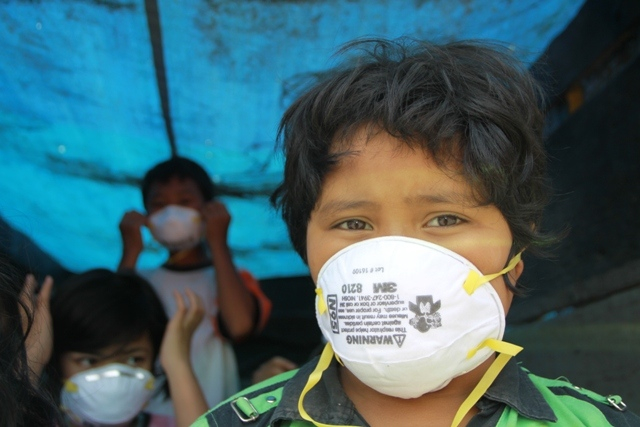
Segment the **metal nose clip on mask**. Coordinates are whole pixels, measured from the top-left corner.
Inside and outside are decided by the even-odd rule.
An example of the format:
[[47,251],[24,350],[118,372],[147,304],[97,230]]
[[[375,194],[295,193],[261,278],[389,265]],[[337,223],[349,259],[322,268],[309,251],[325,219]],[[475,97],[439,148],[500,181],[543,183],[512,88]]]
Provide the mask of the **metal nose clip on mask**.
[[[401,398],[413,398],[444,388],[452,379],[476,368],[496,352],[501,353],[480,382],[484,389],[474,391],[462,405],[454,423],[458,423],[486,390],[509,359],[520,351],[520,347],[501,341],[505,327],[505,315],[501,300],[489,281],[512,270],[520,260],[520,254],[513,258],[507,267],[495,274],[484,275],[469,261],[450,250],[426,241],[398,236],[388,236],[362,241],[343,249],[328,260],[320,270],[317,280],[316,318],[328,343],[316,369],[320,375],[334,356],[362,382],[380,393]],[[318,376],[308,382],[299,403],[301,414],[305,415],[303,404],[304,394],[319,380]]]

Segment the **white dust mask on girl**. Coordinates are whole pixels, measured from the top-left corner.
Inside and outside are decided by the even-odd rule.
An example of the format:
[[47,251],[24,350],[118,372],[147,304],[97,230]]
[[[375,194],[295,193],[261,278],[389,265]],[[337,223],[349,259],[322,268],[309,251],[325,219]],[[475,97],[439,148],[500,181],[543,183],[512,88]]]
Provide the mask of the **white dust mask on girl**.
[[83,371],[72,376],[65,382],[61,394],[61,403],[62,409],[69,417],[73,423],[79,424],[88,423],[89,425],[106,426],[120,425],[131,421],[140,413],[149,400],[153,392],[154,376],[147,370],[117,363],[113,363],[97,368]]
[[164,208],[156,212],[149,217],[149,228],[152,235],[157,241],[170,250],[175,251],[179,251],[194,248],[200,241],[204,232],[204,225],[200,213],[195,209],[174,205],[169,205]]
[[[322,267],[317,278],[316,317],[328,345],[316,368],[321,373],[328,365],[334,352],[339,361],[362,382],[380,393],[401,398],[414,398],[445,387],[452,379],[473,370],[497,351],[506,356],[488,375],[497,375],[509,358],[521,349],[501,341],[505,327],[505,315],[500,298],[489,281],[513,269],[521,258],[518,254],[501,272],[485,276],[469,261],[450,250],[426,241],[398,236],[388,236],[367,240],[351,245],[332,256]],[[310,379],[305,392],[318,381]],[[301,398],[298,407],[304,411]],[[488,388],[495,376],[487,383]]]

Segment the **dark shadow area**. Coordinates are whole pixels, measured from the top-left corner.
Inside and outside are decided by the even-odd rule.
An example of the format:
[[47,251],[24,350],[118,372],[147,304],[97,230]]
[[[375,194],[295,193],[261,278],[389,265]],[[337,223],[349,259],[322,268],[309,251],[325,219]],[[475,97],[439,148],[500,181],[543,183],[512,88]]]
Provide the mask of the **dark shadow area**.
[[29,272],[34,274],[40,284],[46,275],[51,275],[57,284],[67,278],[71,273],[63,267],[48,254],[42,250],[28,237],[22,233],[12,228],[4,219],[0,217],[0,255],[7,258],[17,269],[25,274]]
[[545,227],[552,230],[568,229],[569,233],[553,251],[553,257],[549,259],[525,258],[525,270],[521,281],[529,290],[529,297],[516,300],[509,316],[511,323],[520,323],[534,320],[547,313],[567,307],[584,305],[640,284],[637,265],[640,261],[640,197],[637,189],[640,182],[640,129],[637,125],[640,121],[640,3],[632,0],[622,1],[589,0],[566,30],[556,38],[534,68],[550,89],[551,96],[547,116],[549,169],[555,196],[546,213]]
[[306,362],[321,343],[321,333],[315,317],[315,286],[309,276],[264,280],[260,282],[264,292],[271,300],[273,305],[271,318],[263,332],[255,338],[234,346],[238,360],[239,368],[242,384],[246,386],[250,383],[252,373],[261,363],[276,355],[283,356],[299,364]]
[[552,259],[525,258],[525,270],[521,282],[529,288],[529,297],[516,299],[510,313],[506,339],[525,347],[518,359],[536,374],[551,377],[566,376],[576,385],[590,389],[604,395],[620,395],[631,411],[640,411],[640,396],[635,382],[640,376],[640,311],[640,195],[638,191],[640,183],[640,59],[640,1],[622,1],[588,0],[574,20],[552,43],[534,69],[552,90],[547,117],[549,165],[555,196],[546,213],[546,228],[558,230],[568,227],[568,235],[553,252]]

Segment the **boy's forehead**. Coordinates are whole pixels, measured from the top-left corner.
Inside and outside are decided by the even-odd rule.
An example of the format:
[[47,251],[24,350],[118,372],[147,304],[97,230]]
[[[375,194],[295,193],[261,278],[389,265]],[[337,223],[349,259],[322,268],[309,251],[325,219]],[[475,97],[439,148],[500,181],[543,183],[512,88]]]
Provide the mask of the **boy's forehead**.
[[[425,144],[415,141],[404,140],[397,138],[383,130],[373,131],[369,128],[361,127],[348,137],[344,137],[334,141],[331,148],[331,153],[337,157],[335,166],[328,172],[328,176],[340,170],[351,170],[357,162],[357,158],[362,155],[364,151],[368,151],[368,162],[373,157],[379,156],[402,157],[408,155],[417,155],[424,158],[424,167],[437,169],[439,174],[449,179],[451,184],[455,184],[455,188],[446,186],[442,186],[439,191],[412,197],[412,200],[405,200],[414,204],[439,202],[455,203],[471,207],[476,207],[486,204],[477,186],[472,185],[466,176],[461,158],[460,147],[457,142],[451,142],[437,154],[430,151]],[[383,179],[382,175],[377,175],[372,179]]]
[[[398,138],[388,131],[374,124],[365,124],[355,127],[348,127],[335,134],[330,144],[329,151],[332,154],[349,154],[363,147],[373,139],[377,141],[384,140],[393,151],[401,152],[408,150],[422,152],[425,157],[436,161],[440,167],[453,171],[462,171],[463,148],[459,136],[441,140],[438,144],[431,144],[423,138]],[[437,146],[439,151],[434,153],[432,146]]]
[[153,345],[148,333],[143,333],[141,336],[133,340],[121,343],[114,343],[106,346],[95,352],[103,357],[114,357],[142,351],[146,352],[153,351]]
[[338,167],[343,160],[347,160],[358,154],[372,143],[382,148],[382,151],[396,155],[403,155],[409,153],[421,153],[425,161],[429,160],[445,173],[453,178],[465,181],[463,171],[464,171],[460,144],[456,141],[441,144],[439,153],[435,153],[429,148],[428,144],[421,141],[397,138],[385,130],[368,126],[363,126],[352,132],[333,139],[329,152],[337,157]]
[[158,197],[168,192],[172,193],[177,192],[187,194],[200,194],[199,187],[193,179],[188,177],[182,177],[175,175],[164,181],[156,181],[149,186],[148,198]]

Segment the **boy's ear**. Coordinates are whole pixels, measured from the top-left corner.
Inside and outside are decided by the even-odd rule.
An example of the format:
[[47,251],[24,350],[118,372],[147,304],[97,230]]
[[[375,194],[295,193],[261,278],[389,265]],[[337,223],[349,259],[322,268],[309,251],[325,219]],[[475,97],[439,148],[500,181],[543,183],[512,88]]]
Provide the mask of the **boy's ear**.
[[512,283],[516,284],[518,279],[522,274],[524,270],[524,261],[521,259],[512,270],[508,273],[507,273],[512,282]]

